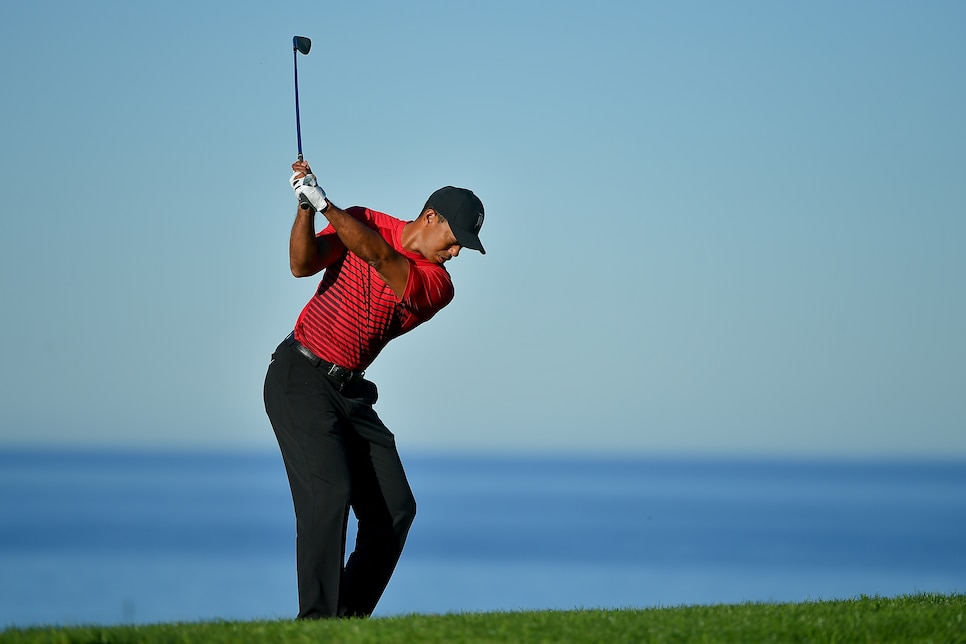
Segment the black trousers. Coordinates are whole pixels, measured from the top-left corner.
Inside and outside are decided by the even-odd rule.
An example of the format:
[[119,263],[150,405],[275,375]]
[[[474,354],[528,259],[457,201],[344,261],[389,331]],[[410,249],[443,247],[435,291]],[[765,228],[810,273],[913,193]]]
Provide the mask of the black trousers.
[[[293,347],[283,342],[272,356],[264,386],[265,407],[277,437],[292,492],[297,528],[296,544],[300,619],[370,615],[387,585],[401,553],[417,507],[397,451],[394,437],[372,408],[375,397],[375,385],[360,378],[346,386],[343,392]],[[357,537],[353,553],[345,562],[346,533],[350,507],[358,522]]]

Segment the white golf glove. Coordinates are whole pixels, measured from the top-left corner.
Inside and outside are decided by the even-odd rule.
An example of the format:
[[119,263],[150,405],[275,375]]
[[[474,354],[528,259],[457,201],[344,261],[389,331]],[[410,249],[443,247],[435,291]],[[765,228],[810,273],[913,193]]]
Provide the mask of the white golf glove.
[[299,178],[297,172],[290,177],[290,182],[300,202],[309,204],[319,212],[324,212],[328,205],[324,191],[318,184],[315,175],[309,174],[303,177]]

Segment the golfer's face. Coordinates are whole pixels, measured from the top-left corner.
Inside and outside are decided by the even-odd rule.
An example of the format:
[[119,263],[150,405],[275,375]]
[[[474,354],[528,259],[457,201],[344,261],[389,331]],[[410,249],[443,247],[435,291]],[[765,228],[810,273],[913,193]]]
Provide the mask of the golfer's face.
[[461,248],[452,231],[448,222],[435,219],[436,223],[431,227],[432,242],[430,246],[432,255],[429,259],[435,263],[442,264],[451,259],[458,256]]

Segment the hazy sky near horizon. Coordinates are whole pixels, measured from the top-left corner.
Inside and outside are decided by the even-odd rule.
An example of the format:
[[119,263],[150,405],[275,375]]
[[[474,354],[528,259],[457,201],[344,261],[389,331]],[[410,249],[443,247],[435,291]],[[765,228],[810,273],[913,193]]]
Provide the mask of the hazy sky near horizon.
[[471,187],[486,204],[485,257],[467,250],[449,266],[458,295],[434,320],[391,344],[368,372],[381,388],[378,409],[405,451],[432,450],[861,457],[966,455],[966,3],[958,2],[376,2],[281,5],[248,1],[189,3],[39,1],[0,8],[2,238],[0,276],[0,445],[272,448],[275,442],[260,399],[269,354],[290,329],[318,281],[289,275],[286,240],[296,204],[287,181],[296,154],[291,39],[296,33],[313,38],[313,52],[299,60],[303,150],[335,204],[360,204],[411,220],[431,191],[448,184]]

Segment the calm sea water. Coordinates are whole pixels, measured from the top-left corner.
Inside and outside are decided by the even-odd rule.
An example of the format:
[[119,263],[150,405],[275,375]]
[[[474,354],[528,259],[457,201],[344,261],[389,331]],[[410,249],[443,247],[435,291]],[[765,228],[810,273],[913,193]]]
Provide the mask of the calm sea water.
[[[770,461],[607,460],[403,456],[419,508],[405,553],[375,615],[496,610],[596,608],[846,598],[854,596],[966,591],[966,463],[849,463]],[[179,620],[293,618],[297,607],[294,556],[294,516],[281,459],[277,454],[243,455],[0,451],[0,627],[37,624],[138,623]]]

